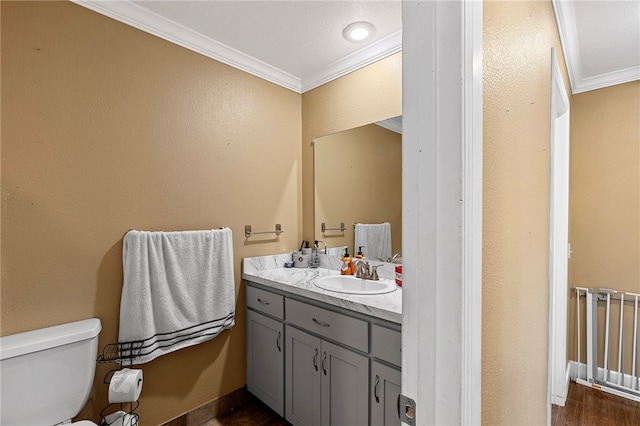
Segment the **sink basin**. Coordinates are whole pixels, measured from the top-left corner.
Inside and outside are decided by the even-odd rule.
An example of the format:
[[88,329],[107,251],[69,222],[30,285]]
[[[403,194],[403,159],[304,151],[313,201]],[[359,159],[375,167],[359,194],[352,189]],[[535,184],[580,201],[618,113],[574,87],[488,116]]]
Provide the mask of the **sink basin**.
[[352,294],[363,294],[367,295],[388,293],[393,291],[397,288],[394,280],[382,279],[376,281],[358,278],[348,275],[331,275],[314,280],[314,285],[328,291]]

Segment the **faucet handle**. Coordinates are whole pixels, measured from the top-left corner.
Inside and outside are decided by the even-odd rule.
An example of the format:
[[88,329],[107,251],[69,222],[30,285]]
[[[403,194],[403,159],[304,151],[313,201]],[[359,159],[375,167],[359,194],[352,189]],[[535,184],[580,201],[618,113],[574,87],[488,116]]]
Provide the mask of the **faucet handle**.
[[371,275],[371,280],[379,280],[379,277],[377,272],[377,268],[383,265],[381,264],[377,265],[371,265],[372,271],[370,275]]

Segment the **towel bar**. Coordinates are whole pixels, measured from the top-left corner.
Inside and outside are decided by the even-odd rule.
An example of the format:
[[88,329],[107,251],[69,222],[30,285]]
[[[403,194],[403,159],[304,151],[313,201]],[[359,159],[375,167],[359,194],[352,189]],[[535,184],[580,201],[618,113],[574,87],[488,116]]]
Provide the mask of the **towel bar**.
[[278,236],[284,232],[281,228],[281,224],[276,224],[275,226],[275,230],[273,231],[264,231],[256,232],[252,231],[252,226],[250,225],[245,225],[245,235],[247,238],[254,234],[263,234],[274,233]]
[[[355,228],[358,223],[354,223],[353,226],[354,230]],[[379,224],[383,224],[387,222],[382,222]],[[360,224],[362,224],[361,222]]]
[[341,222],[339,228],[327,228],[325,223],[323,221],[321,224],[321,232],[330,231],[334,231],[332,230],[344,232],[346,229],[344,222]]

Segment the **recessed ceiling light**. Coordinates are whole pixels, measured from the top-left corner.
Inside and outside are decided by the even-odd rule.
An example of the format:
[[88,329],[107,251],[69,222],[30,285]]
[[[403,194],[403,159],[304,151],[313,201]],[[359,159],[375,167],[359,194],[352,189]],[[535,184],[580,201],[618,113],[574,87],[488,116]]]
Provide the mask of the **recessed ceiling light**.
[[376,30],[375,26],[368,22],[355,22],[346,26],[343,31],[343,35],[346,40],[353,42],[362,42],[371,39],[375,34]]

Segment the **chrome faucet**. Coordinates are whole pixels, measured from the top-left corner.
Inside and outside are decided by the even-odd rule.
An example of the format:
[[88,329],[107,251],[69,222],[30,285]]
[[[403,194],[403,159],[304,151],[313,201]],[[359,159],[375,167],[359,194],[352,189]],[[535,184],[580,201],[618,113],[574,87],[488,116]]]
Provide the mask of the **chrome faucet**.
[[366,260],[356,259],[354,262],[356,266],[356,278],[359,278],[373,280],[379,280],[379,275],[378,277],[377,268],[382,265],[370,265]]
[[367,279],[369,277],[370,273],[369,266],[368,262],[364,261],[365,260],[356,259],[354,262],[356,266],[356,278],[363,278]]

